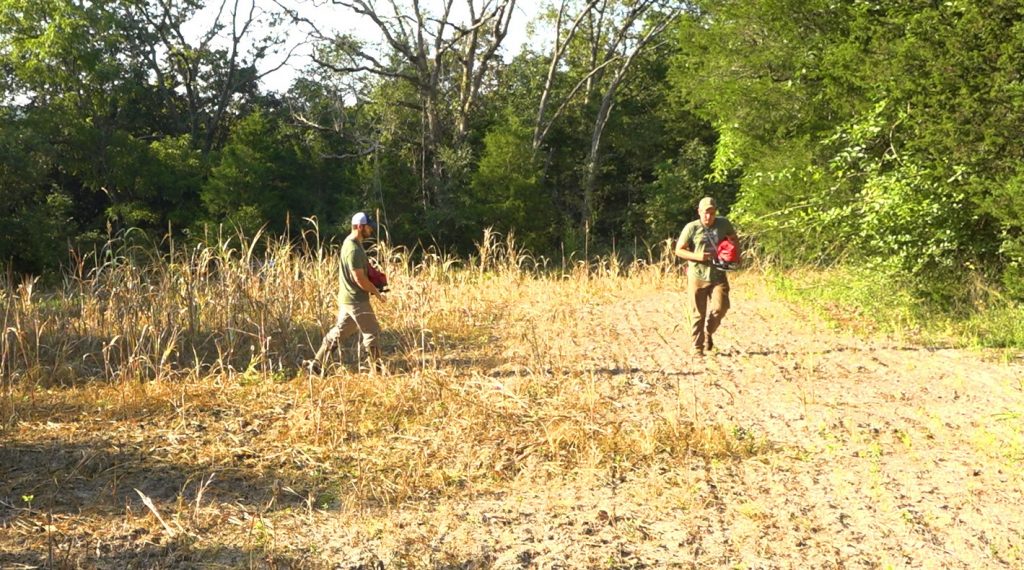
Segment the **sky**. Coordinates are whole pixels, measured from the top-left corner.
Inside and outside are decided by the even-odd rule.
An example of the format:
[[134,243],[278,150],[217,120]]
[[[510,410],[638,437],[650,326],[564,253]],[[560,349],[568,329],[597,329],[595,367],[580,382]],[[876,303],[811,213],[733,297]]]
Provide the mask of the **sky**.
[[[350,11],[332,4],[327,0],[277,0],[285,7],[296,10],[300,15],[313,21],[323,33],[349,33],[370,41],[376,41],[379,35],[376,26],[369,22],[358,20]],[[283,92],[289,88],[293,80],[309,62],[310,49],[308,45],[300,45],[306,36],[305,30],[290,25],[287,44],[282,52],[267,58],[261,66],[262,72],[278,66],[289,51],[295,50],[284,66],[264,77],[262,86],[265,90]],[[518,51],[527,39],[526,25],[533,20],[543,0],[518,0],[511,20],[508,35],[502,44],[506,54]],[[200,13],[190,28],[198,36],[202,29],[207,29],[215,17],[220,4],[219,0],[207,0],[208,7]],[[267,10],[280,10],[274,0],[238,0],[240,11],[247,11],[252,1],[258,9]],[[440,0],[421,0],[421,5],[428,10],[440,6]],[[466,5],[467,0],[455,0],[453,7],[458,8]],[[477,6],[488,0],[473,0]],[[387,6],[389,2],[376,2],[382,6]],[[224,15],[221,20],[228,21],[229,16]],[[236,0],[228,0],[228,7]]]

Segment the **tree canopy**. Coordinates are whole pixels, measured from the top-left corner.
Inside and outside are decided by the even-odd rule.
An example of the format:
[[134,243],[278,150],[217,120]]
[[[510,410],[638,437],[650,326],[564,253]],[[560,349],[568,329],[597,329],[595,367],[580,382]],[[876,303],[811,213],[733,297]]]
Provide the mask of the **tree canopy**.
[[[136,226],[155,235],[193,233],[212,223],[248,230],[297,231],[289,222],[314,217],[327,232],[344,232],[346,218],[359,209],[380,211],[392,240],[468,249],[486,227],[515,234],[537,254],[610,245],[617,240],[653,244],[672,238],[690,218],[701,195],[712,195],[764,256],[788,265],[857,263],[888,279],[910,282],[925,295],[948,295],[968,271],[1002,284],[1007,296],[1024,299],[1024,146],[1018,134],[1024,117],[1024,7],[1010,0],[975,2],[780,0],[701,0],[682,4],[665,0],[552,0],[534,17],[532,41],[516,52],[505,45],[510,18],[521,16],[514,0],[448,0],[436,3],[395,2],[393,11],[364,0],[335,0],[336,9],[378,28],[381,43],[328,32],[298,6],[219,0],[0,0],[0,193],[0,262],[22,272],[44,273],[64,263],[68,247],[85,247],[117,230]],[[306,33],[313,53],[287,93],[269,93],[259,85],[270,55],[284,48],[285,24],[289,34]],[[203,28],[196,17],[204,8],[218,15]]]

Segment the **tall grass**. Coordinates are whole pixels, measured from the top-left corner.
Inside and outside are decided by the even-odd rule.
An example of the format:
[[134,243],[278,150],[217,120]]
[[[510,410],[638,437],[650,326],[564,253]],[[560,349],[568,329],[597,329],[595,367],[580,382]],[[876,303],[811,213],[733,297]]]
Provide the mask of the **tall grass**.
[[[739,459],[771,452],[764,439],[741,426],[723,424],[697,400],[706,380],[696,373],[645,371],[643,384],[635,380],[634,358],[611,331],[593,332],[615,314],[594,309],[636,295],[681,288],[679,269],[661,243],[636,260],[614,252],[594,260],[568,256],[558,264],[519,248],[514,237],[485,231],[474,255],[462,259],[436,247],[410,248],[371,244],[394,289],[385,303],[374,303],[384,330],[383,348],[389,367],[384,375],[358,371],[358,339],[351,340],[321,377],[307,374],[296,363],[311,356],[335,318],[340,243],[323,243],[314,224],[299,239],[215,234],[190,243],[150,243],[131,233],[77,259],[58,286],[43,291],[36,280],[7,277],[0,282],[3,328],[0,351],[4,396],[0,406],[0,439],[23,452],[5,484],[11,497],[23,497],[16,516],[30,521],[56,519],[98,535],[120,536],[126,522],[167,539],[169,553],[184,553],[212,538],[258,551],[274,552],[274,524],[285,527],[323,510],[345,514],[352,523],[422,500],[488,494],[518,485],[595,477],[614,488],[628,477],[672,477],[694,463]],[[17,534],[24,553],[46,548],[49,535],[34,532]],[[69,559],[88,566],[96,552],[68,547]],[[97,494],[99,498],[85,506],[78,497]]]
[[[623,289],[679,287],[678,269],[663,246],[652,247],[642,259],[624,259],[616,254],[592,260],[569,258],[563,266],[519,249],[513,237],[485,231],[474,256],[462,260],[437,248],[371,247],[395,287],[387,302],[376,306],[385,331],[384,348],[391,372],[380,381],[369,381],[352,366],[355,340],[324,378],[307,377],[295,363],[311,356],[334,317],[339,243],[324,244],[314,225],[297,240],[217,234],[195,243],[138,243],[126,235],[76,262],[57,289],[43,293],[32,279],[0,282],[4,329],[0,344],[0,360],[6,397],[1,411],[5,427],[40,419],[53,412],[55,400],[66,410],[120,409],[110,415],[127,418],[133,399],[138,407],[171,409],[177,426],[225,405],[244,415],[272,409],[256,441],[245,444],[270,456],[323,466],[318,492],[352,501],[376,500],[387,505],[414,497],[518,476],[585,466],[636,465],[675,460],[690,455],[727,456],[757,453],[757,445],[732,438],[732,427],[705,424],[681,409],[683,399],[642,403],[642,414],[621,405],[630,388],[625,374],[596,370],[567,349],[574,330],[588,326],[581,311]],[[226,439],[203,450],[212,464],[239,454]],[[610,354],[628,371],[629,354]]]
[[31,283],[3,284],[3,296],[18,299],[5,304],[4,319],[13,324],[0,349],[4,356],[6,375],[43,386],[68,385],[96,380],[110,382],[168,379],[195,371],[235,371],[255,368],[266,373],[281,367],[294,350],[297,320],[312,314],[311,279],[304,276],[313,266],[306,255],[292,255],[293,245],[286,241],[265,241],[265,256],[254,255],[262,241],[217,236],[217,240],[187,247],[173,247],[163,255],[154,244],[135,244],[130,234],[107,244],[102,250],[78,258],[56,291],[32,295]]
[[[98,251],[76,257],[58,288],[39,292],[36,279],[0,278],[4,333],[0,339],[0,368],[6,385],[66,386],[95,381],[107,382],[169,380],[189,375],[258,373],[268,375],[294,372],[295,363],[308,356],[334,318],[338,273],[338,244],[322,244],[315,224],[296,241],[259,235],[251,237],[218,233],[190,243],[150,243],[130,233],[112,240]],[[567,264],[554,268],[550,260],[518,249],[513,235],[501,236],[487,229],[475,255],[464,261],[436,247],[413,249],[377,244],[371,247],[398,287],[394,302],[381,306],[397,353],[424,367],[432,347],[436,353],[446,338],[472,339],[480,334],[481,317],[469,309],[482,303],[503,305],[516,299],[501,297],[527,279],[543,279],[561,284],[600,275],[616,277],[641,268],[656,276],[672,271],[669,256],[625,262],[616,255],[585,261],[570,258]]]

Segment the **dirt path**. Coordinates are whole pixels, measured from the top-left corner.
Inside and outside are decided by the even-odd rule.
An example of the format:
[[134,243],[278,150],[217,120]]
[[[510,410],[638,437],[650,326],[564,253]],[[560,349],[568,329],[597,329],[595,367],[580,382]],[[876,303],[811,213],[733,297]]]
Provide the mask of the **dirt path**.
[[[675,390],[673,374],[691,374],[680,385],[696,421],[710,420],[767,440],[774,452],[744,462],[714,466],[696,479],[706,506],[686,512],[662,512],[658,522],[668,530],[694,515],[710,533],[699,533],[689,548],[690,562],[715,565],[745,564],[750,567],[1024,567],[1024,438],[1024,366],[990,362],[977,353],[870,342],[834,332],[815,320],[772,298],[757,280],[734,279],[733,309],[716,339],[720,350],[701,361],[686,357],[686,326],[679,324],[683,299],[681,290],[627,295],[609,305],[594,330],[615,330],[616,350],[601,349],[606,337],[594,336],[582,354],[627,353],[634,371],[654,370],[649,397]],[[679,562],[679,551],[654,548],[650,553],[653,564]]]
[[[699,361],[687,356],[682,291],[642,289],[613,293],[578,308],[571,327],[544,328],[544,318],[536,321],[553,366],[575,367],[578,373],[600,372],[629,386],[618,403],[643,415],[674,404],[696,424],[728,426],[738,440],[749,439],[763,450],[742,461],[695,460],[677,470],[632,474],[610,484],[607,473],[585,473],[540,491],[526,483],[495,500],[448,506],[472,521],[459,526],[479,552],[490,552],[497,567],[976,568],[1024,568],[1024,365],[989,361],[983,353],[869,341],[830,330],[825,324],[774,298],[755,277],[734,279],[733,309],[716,339],[719,350]],[[561,309],[541,303],[531,309],[542,316]],[[431,519],[436,510],[411,515]]]
[[[797,565],[928,567],[1021,567],[1024,563],[1024,488],[1022,484],[1024,388],[1024,367],[988,362],[976,353],[869,342],[830,331],[821,324],[772,299],[755,281],[745,280],[734,287],[734,310],[719,336],[720,353],[686,365],[701,377],[693,395],[701,409],[719,421],[767,437],[784,465],[753,461],[713,471],[717,498],[730,508],[704,511],[710,522],[725,528],[746,521],[754,528],[743,549],[727,554],[718,561],[768,567],[781,558]],[[621,338],[644,338],[643,346],[636,347],[637,365],[667,369],[680,358],[674,344],[680,337],[672,313],[663,309],[682,302],[677,291],[624,303],[632,316],[624,322]]]
[[[733,308],[716,338],[718,351],[698,360],[688,355],[683,290],[656,280],[633,279],[553,293],[551,282],[523,280],[515,301],[496,309],[493,337],[481,359],[451,346],[451,361],[434,371],[450,391],[462,388],[485,401],[493,384],[518,378],[540,390],[555,393],[559,383],[584,378],[617,421],[650,433],[651,450],[630,450],[624,467],[606,456],[592,467],[536,462],[516,476],[474,479],[464,490],[454,485],[441,499],[410,500],[385,508],[316,507],[306,489],[285,489],[277,478],[299,482],[286,459],[299,452],[272,436],[306,400],[306,380],[223,388],[195,386],[219,394],[216,407],[185,409],[185,401],[148,400],[116,412],[127,420],[91,419],[85,407],[23,423],[5,437],[0,463],[0,567],[44,566],[62,558],[68,567],[196,567],[421,568],[1024,568],[1024,362],[1000,362],[981,352],[911,346],[839,333],[773,296],[754,274],[734,278]],[[161,541],[161,529],[128,489],[143,486],[163,511],[202,520],[187,540]],[[666,425],[680,426],[730,447],[721,453],[663,451],[673,440],[654,433]],[[59,494],[35,499],[62,506],[53,521],[17,502],[49,480],[60,481]],[[237,439],[253,449],[223,465],[202,457],[217,445]],[[219,473],[206,498],[186,493]],[[335,467],[309,460],[320,480],[335,475]],[[350,452],[343,443],[323,456],[325,463]],[[247,391],[262,392],[235,406],[228,400]],[[544,401],[566,404],[573,394],[555,394]],[[521,427],[527,433],[548,428],[536,422]],[[276,474],[266,455],[283,458]]]

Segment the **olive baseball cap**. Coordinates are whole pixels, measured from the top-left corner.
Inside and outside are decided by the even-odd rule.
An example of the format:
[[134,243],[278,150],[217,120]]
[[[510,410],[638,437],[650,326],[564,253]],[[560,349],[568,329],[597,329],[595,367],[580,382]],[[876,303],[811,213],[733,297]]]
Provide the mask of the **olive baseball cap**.
[[698,207],[698,212],[703,212],[710,208],[714,208],[717,209],[717,204],[715,200],[711,197],[705,197],[700,200]]

